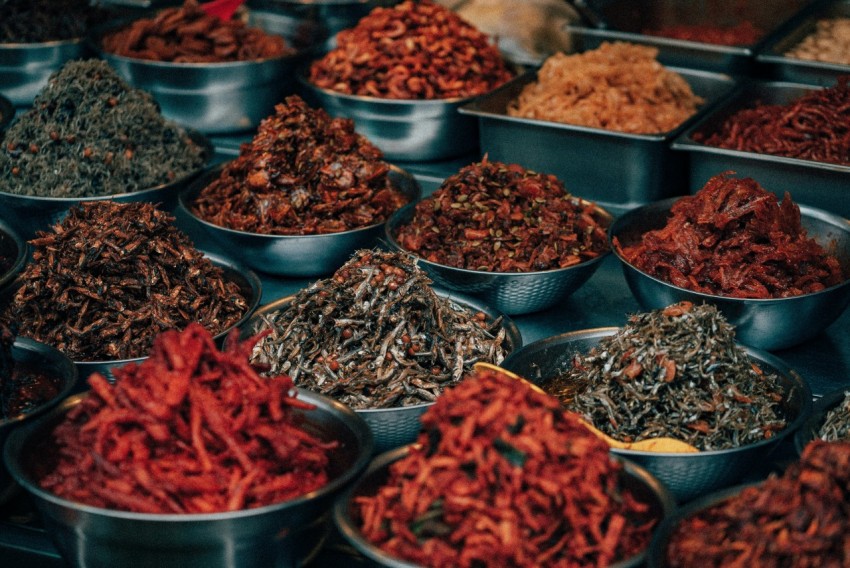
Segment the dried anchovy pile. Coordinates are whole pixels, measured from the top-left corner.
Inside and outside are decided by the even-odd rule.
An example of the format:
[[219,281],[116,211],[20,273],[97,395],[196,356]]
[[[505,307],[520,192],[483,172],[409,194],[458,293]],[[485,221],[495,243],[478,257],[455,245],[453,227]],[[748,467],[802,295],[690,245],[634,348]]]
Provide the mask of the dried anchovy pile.
[[505,332],[500,319],[487,323],[484,314],[472,312],[436,295],[430,286],[431,282],[407,254],[364,250],[358,252],[330,278],[321,280],[298,293],[288,307],[265,317],[258,331],[271,330],[256,346],[251,362],[270,366],[270,374],[288,373],[297,385],[332,397],[356,409],[397,407],[432,402],[443,389],[456,383],[479,361],[498,364],[506,357]]
[[205,162],[205,150],[191,140],[183,129],[163,118],[153,98],[142,90],[130,88],[104,60],[70,61],[51,76],[46,86],[36,97],[32,107],[16,119],[6,132],[0,151],[0,191],[14,194],[51,197],[84,197],[119,194],[147,189],[179,179],[199,169]]
[[0,4],[0,44],[27,43],[39,43],[51,41],[83,38],[91,27],[105,20],[110,13],[89,0],[2,0]]
[[645,233],[637,243],[621,243],[615,238],[614,244],[628,263],[652,276],[681,287],[703,293],[746,298],[780,298],[816,292],[841,283],[845,278],[837,258],[808,236],[801,222],[800,210],[787,193],[782,201],[751,178],[735,179],[727,174],[714,175],[695,195],[683,197],[673,204],[670,217],[663,228]]
[[192,322],[198,322],[215,334],[233,325],[248,310],[247,302],[235,282],[225,280],[222,271],[193,246],[189,238],[175,227],[173,217],[145,202],[123,203],[93,200],[71,209],[66,218],[49,232],[40,232],[31,243],[34,248],[33,257],[20,276],[21,284],[3,318],[20,324],[21,334],[55,347],[76,361],[112,360],[142,357],[149,351],[157,334],[172,328],[182,329]]
[[790,466],[781,477],[769,479],[759,485],[746,488],[739,494],[684,519],[672,534],[666,552],[666,565],[672,568],[700,566],[726,567],[743,566],[814,568],[848,566],[850,544],[850,442],[833,442],[815,441],[806,446],[799,462]]
[[390,165],[383,161],[380,150],[355,131],[352,119],[333,119],[322,109],[311,109],[300,97],[292,96],[275,107],[275,114],[263,120],[252,142],[242,146],[239,157],[225,167],[220,176],[201,191],[191,208],[196,215],[214,224],[240,231],[282,235],[303,235],[333,233],[350,230],[380,223],[406,202],[405,196],[389,180]]
[[826,414],[826,417],[818,432],[818,437],[826,441],[832,441],[843,440],[850,441],[850,391],[847,391],[843,400]]
[[768,439],[788,424],[782,410],[783,389],[776,374],[764,372],[751,361],[744,350],[734,342],[734,330],[714,306],[683,302],[663,309],[631,316],[627,324],[614,335],[604,338],[588,354],[577,354],[570,369],[551,385],[544,386],[549,393],[559,396],[558,385],[584,384],[586,388],[564,400],[568,408],[582,414],[600,430],[621,441],[634,441],[658,437],[673,437],[706,451],[732,448]]
[[460,268],[499,272],[529,272],[567,267],[599,256],[608,250],[607,222],[595,209],[594,205],[571,196],[556,177],[529,171],[518,165],[489,162],[485,158],[482,162],[471,164],[445,180],[438,190],[417,204],[412,220],[399,228],[396,238],[402,247],[432,262]]
[[628,490],[622,480],[622,466],[610,459],[607,445],[587,430],[573,414],[563,410],[557,401],[504,374],[480,370],[444,393],[422,417],[422,433],[409,454],[391,465],[388,478],[373,494],[355,497],[359,523],[365,537],[394,557],[431,567],[473,566],[477,567],[604,566],[635,556],[647,547],[653,526],[658,522],[648,504]]
[[413,1],[409,0],[390,7],[376,7],[352,28],[339,32],[336,37],[337,47],[310,66],[310,82],[317,86],[343,93],[393,99],[444,99],[474,96],[488,92],[510,79],[512,75],[495,45],[491,44],[488,38],[452,11],[430,0]]

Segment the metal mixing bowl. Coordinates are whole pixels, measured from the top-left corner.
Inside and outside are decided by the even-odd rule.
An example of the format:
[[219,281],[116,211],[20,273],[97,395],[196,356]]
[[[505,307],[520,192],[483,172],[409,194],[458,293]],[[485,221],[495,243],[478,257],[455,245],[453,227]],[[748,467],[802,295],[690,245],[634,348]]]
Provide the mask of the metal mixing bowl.
[[[358,409],[354,411],[365,420],[372,432],[375,444],[375,453],[380,453],[415,441],[419,433],[421,415],[434,403],[425,403],[416,405],[393,408],[369,409]],[[483,312],[486,316],[486,321],[489,325],[498,318],[502,317],[502,327],[506,332],[505,349],[510,354],[522,346],[522,338],[519,330],[512,320],[500,312],[472,298],[443,290],[435,289],[437,295],[449,299],[455,304],[476,313]],[[264,316],[287,309],[294,300],[294,296],[288,296],[267,304],[256,310],[250,319],[241,327],[243,339],[254,335],[262,323]]]
[[[850,302],[850,277],[840,284],[818,292],[792,297],[772,299],[743,299],[701,293],[678,287],[651,276],[633,267],[615,250],[621,261],[626,280],[634,296],[644,309],[658,309],[682,301],[714,304],[736,329],[737,341],[760,349],[775,350],[787,348],[804,342],[816,336],[838,318]],[[800,205],[803,226],[808,234],[839,260],[844,274],[850,276],[850,225],[846,219],[816,208]],[[666,223],[672,205],[678,198],[671,198],[635,209],[616,219],[609,231],[609,237],[618,239],[624,247],[638,241],[643,233],[663,227]]]
[[[565,299],[579,288],[595,273],[610,250],[593,259],[568,267],[543,271],[516,273],[490,272],[453,267],[436,263],[417,257],[417,263],[439,286],[481,298],[483,302],[509,315],[516,315],[544,310]],[[385,239],[394,249],[407,252],[396,239],[400,227],[409,223],[414,217],[415,204],[409,204],[391,216],[385,226]],[[601,220],[610,225],[612,216],[598,205],[595,209]]]
[[[219,165],[201,176],[179,194],[179,207],[210,236],[228,251],[241,257],[246,265],[259,271],[292,277],[305,277],[326,275],[332,273],[344,264],[356,250],[374,246],[382,232],[383,222],[357,229],[336,233],[313,235],[270,235],[234,230],[211,223],[198,217],[192,210],[192,205],[202,190],[220,175],[224,165]],[[419,198],[420,188],[414,177],[402,169],[392,166],[389,176],[394,186],[413,202]]]
[[38,484],[39,472],[49,468],[46,462],[49,433],[68,411],[81,402],[85,395],[75,395],[38,421],[13,433],[8,440],[4,457],[12,476],[29,494],[36,506],[47,531],[66,562],[74,566],[98,567],[131,566],[198,568],[233,567],[247,568],[288,567],[300,566],[306,548],[313,547],[304,534],[329,511],[337,494],[356,478],[369,462],[372,446],[371,434],[365,423],[350,409],[325,397],[305,391],[299,391],[298,398],[317,406],[312,410],[293,409],[303,420],[302,426],[324,440],[339,440],[341,444],[330,459],[330,482],[321,488],[294,499],[263,507],[230,512],[203,514],[148,514],[117,511],[75,503],[42,490]]
[[10,225],[0,218],[0,257],[11,260],[8,270],[4,272],[0,272],[0,291],[13,280],[25,264],[28,256],[28,245],[17,233]]
[[381,150],[387,159],[403,161],[425,161],[440,160],[460,156],[473,151],[478,147],[478,126],[476,118],[459,114],[458,109],[476,97],[426,100],[403,100],[344,94],[315,86],[308,80],[305,69],[298,73],[298,80],[305,99],[311,106],[324,108],[331,116],[353,119],[356,131],[366,137]]
[[84,202],[106,200],[121,202],[137,202],[142,201],[155,203],[163,210],[170,211],[176,207],[178,192],[201,172],[214,156],[214,147],[207,138],[195,131],[188,131],[191,140],[203,148],[204,163],[196,170],[170,182],[139,191],[109,195],[86,197],[70,197],[66,198],[19,195],[0,191],[0,209],[4,216],[26,241],[34,237],[37,231],[47,230],[63,219],[70,208]]
[[[388,478],[390,464],[409,455],[411,446],[408,445],[380,455],[373,460],[365,474],[353,485],[340,496],[335,505],[333,513],[335,522],[340,532],[348,542],[377,565],[393,568],[418,568],[419,565],[392,557],[365,539],[359,528],[358,517],[353,500],[358,496],[375,494]],[[673,513],[675,504],[664,486],[645,469],[617,456],[611,456],[623,464],[620,488],[628,490],[640,500],[647,503],[659,521]],[[642,565],[646,551],[611,565],[611,568],[624,568]]]
[[0,91],[17,106],[29,106],[36,96],[46,84],[51,74],[57,71],[68,61],[83,58],[87,53],[83,39],[73,39],[38,43],[0,44]]
[[803,450],[808,443],[820,437],[819,432],[825,421],[828,414],[842,403],[850,389],[850,387],[846,387],[830,392],[814,402],[811,414],[804,424],[795,434],[794,443],[795,449],[798,454],[802,454]]
[[[45,373],[49,376],[54,376],[60,379],[57,396],[26,413],[4,418],[0,414],[0,451],[5,446],[6,440],[15,428],[28,424],[57,405],[71,393],[77,383],[78,377],[77,369],[69,358],[53,347],[19,336],[14,342],[12,348],[12,357],[16,366],[26,371]],[[0,506],[13,496],[18,488],[4,465],[0,462]],[[0,377],[0,383],[6,380],[6,377]]]
[[[696,453],[673,453],[641,451],[612,448],[611,452],[637,463],[651,472],[668,488],[678,502],[685,502],[711,491],[733,484],[762,464],[763,459],[767,456],[806,421],[811,411],[811,390],[803,378],[779,359],[768,353],[744,346],[750,359],[766,372],[778,374],[783,388],[782,406],[789,424],[771,438],[759,442],[725,450],[703,451]],[[618,328],[601,328],[567,333],[534,342],[513,353],[501,366],[526,378],[539,385],[543,385],[562,371],[571,367],[574,355],[589,352],[602,338],[615,334]]]

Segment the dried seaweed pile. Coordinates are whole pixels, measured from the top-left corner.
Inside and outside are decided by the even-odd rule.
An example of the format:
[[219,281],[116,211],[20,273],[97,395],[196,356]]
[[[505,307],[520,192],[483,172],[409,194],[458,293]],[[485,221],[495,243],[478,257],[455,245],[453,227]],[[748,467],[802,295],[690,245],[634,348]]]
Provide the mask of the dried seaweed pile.
[[139,191],[170,182],[196,171],[205,161],[205,150],[191,140],[183,129],[163,118],[153,98],[142,90],[131,88],[103,60],[70,61],[51,77],[30,108],[11,124],[0,147],[0,191],[16,194],[49,197],[87,197]]
[[19,323],[22,334],[57,348],[76,361],[110,360],[142,357],[149,351],[157,334],[172,328],[182,329],[192,322],[199,322],[215,335],[233,324],[247,311],[247,302],[234,282],[225,280],[222,271],[193,246],[188,237],[173,225],[174,218],[148,203],[117,203],[109,201],[93,201],[71,209],[65,220],[48,232],[40,232],[31,243],[34,247],[33,258],[21,274],[22,285],[4,315],[5,319]]
[[683,302],[663,309],[631,316],[627,324],[614,335],[606,337],[589,353],[576,355],[573,364],[556,382],[573,387],[579,383],[587,386],[571,400],[565,400],[567,407],[584,415],[598,428],[616,439],[630,441],[669,436],[685,441],[701,450],[716,450],[736,447],[765,440],[787,425],[781,404],[783,391],[777,375],[761,371],[734,341],[734,330],[714,306]]
[[436,295],[428,278],[406,253],[385,253],[366,250],[359,252],[330,278],[319,281],[296,295],[288,307],[265,317],[259,330],[272,330],[255,348],[251,362],[270,365],[270,374],[289,374],[298,386],[328,395],[356,409],[407,406],[433,401],[444,388],[454,384],[479,361],[499,364],[506,356],[505,333],[500,320],[486,323],[484,313],[475,313]]
[[0,43],[32,43],[83,38],[91,27],[107,18],[109,12],[89,0],[1,0],[0,5]]
[[845,440],[850,441],[850,391],[847,391],[842,401],[827,413],[824,422],[821,426],[818,435],[821,439],[828,441]]

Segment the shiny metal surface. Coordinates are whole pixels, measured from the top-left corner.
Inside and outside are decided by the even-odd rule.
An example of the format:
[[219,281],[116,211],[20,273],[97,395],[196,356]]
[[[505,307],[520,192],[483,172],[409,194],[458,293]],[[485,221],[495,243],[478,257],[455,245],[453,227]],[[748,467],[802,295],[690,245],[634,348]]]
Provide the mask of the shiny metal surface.
[[[774,355],[748,347],[744,347],[749,358],[766,372],[778,374],[783,387],[783,410],[789,423],[783,430],[766,440],[732,449],[683,454],[640,451],[612,448],[611,453],[635,462],[645,468],[662,482],[678,502],[686,502],[696,497],[737,482],[753,469],[802,425],[810,414],[812,394],[807,382],[796,372]],[[599,328],[561,334],[529,344],[510,356],[502,366],[542,386],[565,368],[571,367],[574,354],[586,353],[598,344],[602,338],[616,333],[618,328]]]
[[305,391],[299,391],[298,397],[316,406],[314,410],[291,409],[302,416],[306,427],[315,435],[325,440],[337,440],[341,442],[330,461],[330,482],[323,487],[295,499],[259,508],[208,514],[150,514],[116,511],[74,503],[44,491],[38,486],[36,472],[43,467],[43,455],[32,448],[44,448],[50,431],[70,409],[80,403],[85,395],[73,395],[37,422],[13,432],[8,441],[4,456],[9,471],[33,499],[54,543],[69,565],[88,568],[126,566],[190,568],[238,567],[243,568],[293,567],[301,565],[304,532],[329,511],[337,494],[356,478],[369,462],[373,442],[368,427],[353,411],[329,398]]
[[[434,403],[426,403],[418,405],[404,407],[381,409],[359,409],[354,411],[370,426],[374,439],[374,452],[380,453],[415,441],[420,429],[420,416]],[[487,316],[486,321],[489,325],[501,316],[502,320],[501,326],[506,332],[505,349],[509,354],[522,347],[522,336],[512,320],[499,311],[485,305],[478,300],[457,293],[434,288],[438,296],[449,299],[452,303],[473,312],[482,312]],[[246,323],[240,326],[242,338],[253,336],[259,328],[265,315],[288,309],[295,297],[288,296],[261,306]]]
[[[685,300],[697,303],[710,303],[716,305],[730,323],[735,326],[737,340],[745,345],[768,350],[785,349],[804,342],[820,333],[840,316],[850,302],[850,279],[820,292],[785,298],[769,299],[746,299],[726,297],[696,292],[678,287],[651,276],[633,267],[615,249],[615,253],[620,260],[626,281],[635,297],[644,309],[662,308],[674,303]],[[814,238],[826,250],[837,257],[845,275],[850,275],[850,223],[845,219],[827,212],[801,205],[802,224],[810,238]],[[617,238],[624,247],[635,242],[647,231],[663,227],[669,215],[670,208],[676,199],[672,198],[645,206],[625,214],[616,220],[609,230],[611,238]]]
[[680,132],[732,92],[735,82],[727,75],[680,68],[674,68],[690,85],[695,94],[707,101],[695,115],[670,132],[652,135],[624,133],[561,123],[507,116],[509,102],[518,97],[523,87],[536,79],[536,71],[531,71],[474,100],[460,109],[461,114],[477,117],[479,124],[481,153],[488,155],[491,160],[519,164],[529,169],[557,176],[572,194],[593,201],[614,214],[666,197],[685,193],[687,174],[685,157],[671,151],[669,144]]
[[[207,171],[180,193],[179,204],[181,211],[230,254],[237,256],[248,266],[259,271],[280,276],[299,277],[321,276],[330,274],[344,264],[357,249],[374,247],[383,230],[383,222],[366,227],[337,233],[314,235],[269,235],[235,230],[219,226],[202,219],[192,212],[192,205],[201,191],[221,174],[224,164]],[[415,201],[420,196],[420,187],[412,175],[392,165],[389,176],[394,186],[410,200]]]
[[27,44],[0,44],[0,93],[12,101],[15,106],[26,106],[31,104],[36,96],[46,84],[50,75],[61,68],[68,60],[84,58],[88,53],[83,39]]
[[[585,283],[598,268],[608,252],[594,259],[567,268],[521,273],[499,273],[457,268],[432,262],[417,256],[415,261],[432,279],[436,285],[480,298],[486,304],[508,315],[516,315],[542,311],[563,300]],[[405,251],[395,238],[400,227],[410,223],[414,215],[415,203],[411,203],[393,214],[385,225],[385,239],[394,250]],[[596,206],[596,212],[609,226],[613,218],[603,209]]]
[[28,255],[28,245],[9,224],[0,217],[0,258],[11,259],[11,264],[8,270],[4,273],[0,273],[0,291],[15,278],[26,262]]
[[850,384],[849,386],[828,393],[819,399],[815,401],[810,416],[803,425],[796,433],[794,439],[794,448],[797,454],[801,454],[806,445],[811,441],[819,438],[819,432],[824,423],[829,412],[838,407],[844,400],[848,392],[850,392]]
[[[335,523],[343,537],[362,554],[371,560],[378,566],[393,568],[418,568],[419,565],[392,557],[366,540],[360,531],[356,520],[357,516],[353,501],[355,497],[363,495],[374,495],[389,476],[389,465],[409,455],[412,446],[408,445],[377,456],[370,464],[366,472],[357,482],[344,492],[336,502],[333,512]],[[617,456],[611,456],[623,464],[624,469],[621,475],[620,488],[630,491],[639,500],[647,503],[657,519],[664,519],[675,511],[675,503],[667,490],[652,474],[642,467]],[[641,566],[646,555],[646,550],[636,556],[611,564],[610,568],[623,568]]]
[[[5,418],[0,414],[0,452],[4,448],[7,438],[14,429],[30,423],[56,406],[70,394],[78,382],[78,373],[72,361],[57,349],[24,337],[16,337],[12,347],[12,358],[17,366],[23,366],[27,369],[60,378],[58,392],[56,397],[27,413]],[[18,488],[2,461],[0,461],[0,504],[4,503],[15,493]],[[0,379],[5,380],[5,376]]]
[[689,193],[696,193],[712,176],[732,169],[740,177],[753,177],[763,186],[781,197],[787,190],[796,202],[820,208],[845,217],[850,217],[850,200],[841,195],[841,189],[850,183],[850,166],[712,147],[692,140],[694,132],[701,131],[711,132],[718,128],[727,117],[740,109],[753,107],[756,103],[767,104],[786,104],[818,88],[813,86],[775,82],[748,82],[736,91],[735,95],[717,107],[680,135],[671,145],[674,150],[687,152],[689,160]]
[[426,161],[447,159],[473,151],[478,146],[478,129],[476,120],[472,117],[461,115],[458,111],[462,106],[470,102],[475,97],[437,100],[396,100],[344,94],[313,86],[305,76],[306,70],[302,69],[297,76],[304,98],[313,106],[321,107],[334,117],[346,117],[354,120],[356,131],[365,136],[381,150],[387,159],[396,160]]
[[0,215],[26,240],[32,239],[37,231],[49,230],[52,226],[62,221],[70,208],[84,202],[106,200],[121,202],[151,202],[158,205],[160,209],[171,211],[176,207],[178,192],[199,174],[214,156],[214,149],[207,139],[200,133],[193,131],[187,131],[193,142],[204,148],[205,163],[195,170],[174,181],[139,191],[119,194],[88,197],[76,197],[66,198],[19,195],[0,191]]

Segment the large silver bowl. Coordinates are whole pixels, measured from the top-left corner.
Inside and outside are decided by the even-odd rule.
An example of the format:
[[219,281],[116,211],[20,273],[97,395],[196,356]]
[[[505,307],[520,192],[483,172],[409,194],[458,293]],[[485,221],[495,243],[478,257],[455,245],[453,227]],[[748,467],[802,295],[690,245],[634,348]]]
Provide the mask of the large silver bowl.
[[341,444],[332,457],[329,484],[295,499],[263,507],[238,511],[206,514],[147,514],[117,511],[75,503],[42,490],[37,483],[38,472],[46,467],[49,433],[68,411],[79,403],[85,395],[73,395],[42,419],[11,434],[4,453],[5,462],[15,480],[29,493],[51,538],[66,562],[74,566],[98,567],[135,566],[190,568],[238,567],[243,568],[298,567],[314,545],[305,536],[330,510],[337,494],[356,478],[367,465],[371,455],[372,441],[368,427],[352,410],[325,397],[305,391],[299,391],[298,398],[317,406],[314,410],[294,410],[301,416],[303,427],[324,440],[339,440]]
[[[596,271],[610,251],[607,251],[596,258],[568,267],[543,271],[510,273],[506,272],[490,272],[453,267],[429,261],[417,256],[417,263],[439,286],[481,298],[483,302],[509,315],[515,315],[541,311],[561,302],[583,285]],[[385,238],[392,248],[407,252],[396,239],[400,227],[410,223],[414,216],[415,204],[409,204],[392,215],[385,225]],[[599,218],[607,224],[611,224],[612,216],[598,205],[595,209]]]
[[[25,371],[42,373],[59,378],[59,389],[56,397],[25,413],[4,418],[0,415],[0,451],[5,446],[6,440],[15,428],[28,424],[57,405],[71,393],[78,381],[78,373],[72,361],[57,349],[24,337],[17,337],[12,345],[12,357],[16,366]],[[18,488],[5,467],[0,461],[0,505],[12,497]],[[7,378],[0,377],[0,383]]]
[[[353,485],[342,494],[336,503],[333,512],[336,525],[345,539],[361,553],[377,565],[392,568],[419,568],[418,564],[411,563],[391,556],[365,539],[360,530],[357,512],[354,506],[354,499],[359,496],[374,495],[389,477],[389,465],[409,455],[411,446],[408,445],[380,455],[373,460],[365,474]],[[675,509],[675,503],[664,486],[646,470],[638,465],[617,456],[611,458],[621,462],[624,468],[621,477],[621,488],[629,490],[640,500],[649,504],[653,513],[659,521],[672,514]],[[623,568],[641,566],[646,555],[646,550],[639,554],[611,565],[611,568]]]
[[[179,205],[189,218],[202,227],[205,233],[231,253],[240,257],[246,265],[256,270],[272,274],[293,277],[307,277],[331,274],[345,263],[354,251],[374,246],[382,233],[383,222],[357,229],[336,233],[313,235],[274,235],[245,232],[216,225],[198,217],[192,210],[192,206],[202,190],[220,175],[224,165],[219,165],[203,174],[179,194]],[[420,188],[414,177],[402,169],[392,166],[389,176],[392,184],[413,202],[419,197]]]
[[153,202],[160,208],[169,212],[176,207],[178,192],[201,172],[212,159],[215,152],[213,145],[206,137],[196,131],[188,131],[189,136],[193,142],[203,148],[204,163],[196,170],[168,183],[137,191],[110,195],[83,197],[49,197],[21,195],[0,191],[0,209],[3,215],[25,240],[29,240],[34,237],[37,231],[47,230],[64,218],[70,208],[81,203],[92,201],[110,200],[118,202]]
[[[415,441],[419,433],[421,415],[434,403],[425,403],[416,405],[393,408],[367,409],[358,409],[354,411],[365,420],[372,432],[375,444],[375,453],[381,453]],[[486,316],[488,325],[498,318],[502,316],[502,327],[506,332],[505,350],[510,353],[520,348],[522,344],[522,338],[519,330],[512,320],[496,310],[483,304],[475,299],[443,290],[434,289],[439,296],[449,299],[455,304],[475,312],[483,312]],[[262,324],[264,316],[287,309],[294,300],[294,296],[287,296],[263,306],[256,310],[250,319],[241,326],[242,337],[246,338],[255,334]]]
[[428,161],[446,159],[463,155],[473,151],[478,147],[478,126],[476,118],[462,115],[457,110],[476,97],[426,100],[398,100],[340,93],[313,85],[306,76],[307,69],[303,69],[297,76],[304,97],[311,106],[324,108],[331,116],[353,119],[356,131],[366,137],[380,149],[387,159],[403,161]]
[[13,281],[25,264],[28,256],[28,245],[17,233],[10,225],[0,218],[0,258],[4,258],[10,261],[9,268],[5,271],[0,271],[0,290],[3,290],[9,283]]
[[61,40],[39,43],[0,44],[0,90],[16,106],[22,107],[30,105],[36,96],[46,84],[51,74],[57,71],[68,61],[83,58],[87,52],[84,40],[79,39]]
[[[754,469],[776,448],[805,422],[811,411],[811,390],[803,378],[778,358],[765,352],[745,347],[748,357],[766,372],[778,374],[783,388],[782,406],[789,425],[769,439],[731,449],[688,453],[675,453],[640,451],[612,448],[611,452],[635,462],[644,467],[659,479],[680,503],[735,483]],[[539,385],[543,385],[562,371],[571,367],[574,355],[589,352],[603,338],[614,334],[618,329],[612,327],[566,333],[531,343],[508,357],[502,367],[526,378]]]
[[[743,299],[701,293],[678,287],[651,276],[637,269],[624,260],[621,254],[615,249],[615,253],[621,261],[626,280],[634,296],[644,309],[658,309],[682,301],[714,304],[735,328],[737,340],[746,345],[767,350],[779,350],[802,343],[816,336],[837,319],[850,302],[850,277],[840,284],[818,292],[792,297],[772,299]],[[846,219],[816,208],[800,205],[802,224],[809,236],[839,259],[844,275],[850,275],[850,224]],[[643,233],[663,227],[666,223],[672,205],[678,198],[671,198],[638,208],[619,217],[610,228],[609,235],[625,246],[638,241]]]

